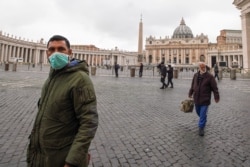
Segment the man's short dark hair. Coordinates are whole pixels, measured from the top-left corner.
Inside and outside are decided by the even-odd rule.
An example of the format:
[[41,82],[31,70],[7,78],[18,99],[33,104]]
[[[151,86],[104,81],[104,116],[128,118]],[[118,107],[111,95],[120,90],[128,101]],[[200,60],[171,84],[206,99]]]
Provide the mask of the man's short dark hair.
[[47,44],[47,48],[49,44],[49,43],[53,41],[65,41],[66,42],[66,46],[70,49],[70,43],[68,39],[63,36],[59,35],[56,35],[52,36],[49,40]]

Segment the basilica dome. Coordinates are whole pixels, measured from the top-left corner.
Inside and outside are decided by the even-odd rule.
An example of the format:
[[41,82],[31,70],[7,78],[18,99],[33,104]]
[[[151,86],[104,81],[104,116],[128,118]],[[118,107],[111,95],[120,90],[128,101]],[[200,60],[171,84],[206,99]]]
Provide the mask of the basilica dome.
[[183,18],[182,19],[180,25],[175,29],[172,37],[173,39],[184,38],[193,38],[193,34],[191,30],[188,26],[187,27]]

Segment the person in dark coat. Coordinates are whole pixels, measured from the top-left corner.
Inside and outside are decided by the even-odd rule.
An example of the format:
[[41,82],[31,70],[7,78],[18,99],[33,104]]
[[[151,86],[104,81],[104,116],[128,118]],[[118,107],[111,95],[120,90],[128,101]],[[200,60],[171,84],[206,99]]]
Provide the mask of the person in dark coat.
[[139,77],[142,77],[143,71],[143,63],[140,64],[139,73]]
[[202,63],[199,63],[199,70],[196,74],[195,72],[192,82],[191,87],[188,94],[189,98],[193,97],[195,105],[195,109],[197,114],[199,117],[198,128],[199,126],[199,134],[200,136],[204,136],[204,129],[206,125],[208,108],[211,102],[211,95],[213,91],[214,98],[216,103],[218,103],[220,99],[217,83],[214,78],[213,75],[206,71],[206,65],[204,62],[200,62]]
[[116,61],[114,67],[115,70],[115,74],[117,78],[118,76],[118,71],[120,67],[119,64],[118,65]]
[[218,77],[219,70],[219,68],[216,62],[214,65],[214,77],[218,79],[219,81],[219,75]]
[[46,54],[51,67],[49,75],[43,86],[38,104],[38,110],[31,133],[29,136],[29,142],[26,155],[27,157],[27,167],[88,167],[90,157],[88,153],[90,145],[96,133],[98,125],[97,100],[94,87],[94,86],[89,76],[88,64],[84,61],[75,59],[72,58],[72,51],[68,39],[60,35],[54,35],[48,40]]
[[161,75],[160,73],[161,77],[161,80],[160,80],[162,84],[162,87],[159,89],[163,89],[167,87],[167,84],[165,83],[166,73],[167,75],[167,70],[165,65],[164,62],[161,62],[160,71]]
[[173,76],[173,67],[170,65],[168,65],[167,73],[168,77],[167,75],[168,79],[168,81],[166,86],[167,88],[170,83],[171,85],[170,89],[171,88],[173,88],[173,84],[172,80]]

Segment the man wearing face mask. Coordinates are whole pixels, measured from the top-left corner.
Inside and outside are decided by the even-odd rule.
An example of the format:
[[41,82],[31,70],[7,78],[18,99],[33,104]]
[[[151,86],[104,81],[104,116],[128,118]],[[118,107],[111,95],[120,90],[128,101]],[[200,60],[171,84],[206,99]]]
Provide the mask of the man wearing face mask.
[[28,167],[87,167],[89,159],[88,150],[92,140],[94,138],[98,125],[97,101],[93,84],[89,77],[88,64],[84,61],[76,60],[70,58],[72,52],[69,41],[64,37],[59,35],[55,35],[48,41],[46,53],[51,66],[51,69],[48,77],[42,89],[41,96],[38,103],[38,111],[30,137],[29,136],[30,142],[27,151],[27,159]]
[[199,65],[199,70],[196,74],[195,72],[192,82],[191,87],[188,94],[189,98],[193,97],[195,105],[195,108],[196,112],[199,117],[198,128],[199,126],[199,134],[200,136],[204,136],[204,129],[206,125],[208,108],[211,102],[211,94],[213,91],[214,98],[216,103],[218,103],[220,99],[219,93],[216,81],[212,74],[208,73],[206,69],[206,65],[204,62],[200,62]]

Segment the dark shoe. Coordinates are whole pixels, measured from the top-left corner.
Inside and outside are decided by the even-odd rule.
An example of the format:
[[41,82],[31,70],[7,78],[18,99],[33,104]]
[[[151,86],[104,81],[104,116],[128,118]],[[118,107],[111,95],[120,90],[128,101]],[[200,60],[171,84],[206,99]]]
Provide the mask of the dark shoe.
[[164,89],[164,87],[159,88],[162,89]]
[[199,128],[199,136],[204,136],[204,128]]
[[172,88],[173,88],[173,86],[169,87]]

